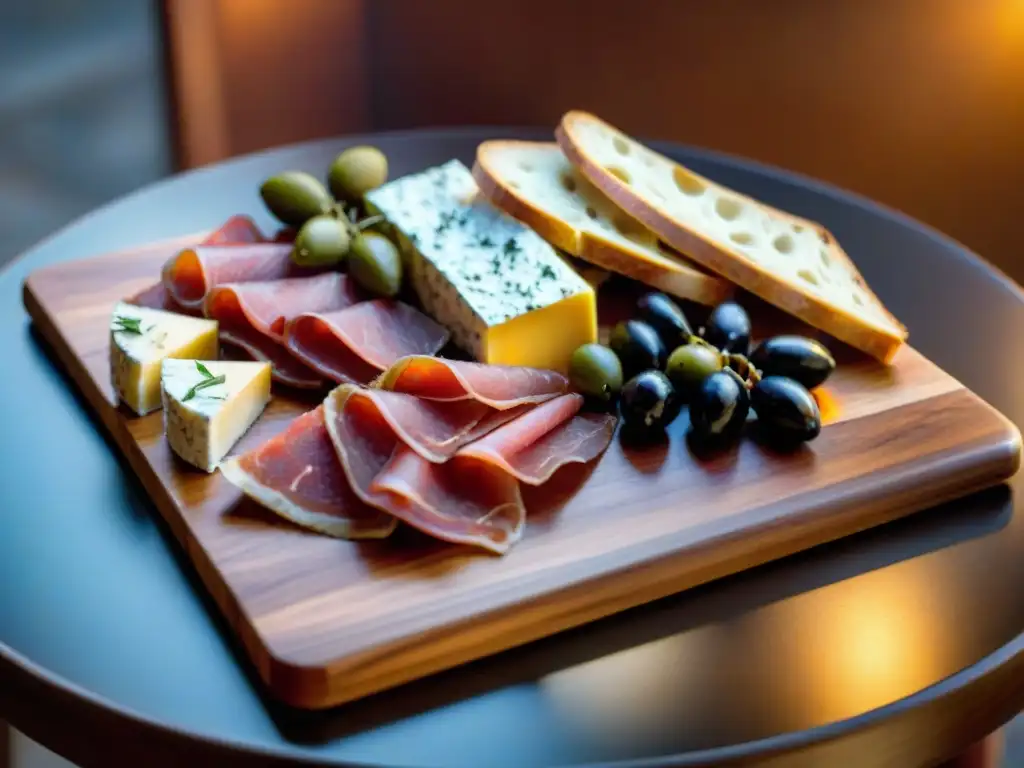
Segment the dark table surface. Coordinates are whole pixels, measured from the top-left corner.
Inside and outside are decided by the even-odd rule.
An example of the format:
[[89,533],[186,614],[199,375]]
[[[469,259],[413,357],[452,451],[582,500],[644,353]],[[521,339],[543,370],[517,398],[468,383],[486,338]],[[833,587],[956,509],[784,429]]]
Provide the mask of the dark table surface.
[[[772,765],[921,765],[985,735],[1024,707],[1024,526],[1014,508],[1018,481],[477,663],[322,714],[285,710],[265,698],[159,516],[30,327],[19,296],[23,279],[34,268],[214,227],[232,213],[251,213],[268,232],[275,227],[258,201],[258,185],[268,174],[291,167],[319,173],[346,142],[337,140],[284,148],[180,175],[102,208],[41,243],[0,276],[0,708],[14,726],[83,765],[133,764],[264,765],[287,763],[502,766],[563,765],[677,755],[679,764],[717,764],[768,755]],[[712,178],[829,226],[883,299],[910,329],[912,344],[1023,425],[1024,296],[1018,288],[956,243],[893,212],[813,181],[710,153],[657,145]],[[498,135],[550,139],[550,131],[457,130],[371,137],[391,158],[393,176],[457,157],[470,164],[478,141]]]

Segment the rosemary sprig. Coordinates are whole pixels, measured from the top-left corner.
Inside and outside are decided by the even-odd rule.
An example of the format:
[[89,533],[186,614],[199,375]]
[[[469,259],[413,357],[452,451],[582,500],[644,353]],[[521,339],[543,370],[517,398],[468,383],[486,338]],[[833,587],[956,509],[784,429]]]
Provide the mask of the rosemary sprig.
[[[116,315],[113,319],[115,326],[114,331],[142,335],[144,332],[141,326],[141,318],[136,318],[120,315]],[[145,330],[150,330],[151,326]]]
[[[200,390],[222,384],[227,380],[225,375],[214,376],[204,364],[196,360],[196,366],[198,371],[204,378],[199,382],[187,391],[182,401],[187,401],[195,397]],[[208,395],[212,399],[225,399],[222,397]]]

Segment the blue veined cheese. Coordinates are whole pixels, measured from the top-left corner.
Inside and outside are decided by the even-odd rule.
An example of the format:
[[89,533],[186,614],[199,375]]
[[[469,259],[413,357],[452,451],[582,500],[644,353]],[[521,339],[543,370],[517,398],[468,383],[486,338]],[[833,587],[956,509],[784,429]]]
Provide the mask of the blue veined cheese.
[[598,339],[595,290],[538,234],[481,197],[469,169],[457,159],[419,173],[396,179],[365,195],[370,212],[383,215],[392,226],[402,249],[406,276],[425,311],[450,330],[455,343],[479,361],[493,364],[522,365],[565,372],[574,349]]
[[266,362],[236,361],[203,361],[187,359],[164,359],[161,370],[161,392],[164,414],[165,435],[172,450],[185,461],[207,472],[213,472],[220,462],[263,412],[271,397],[271,365]]
[[219,352],[217,321],[132,305],[121,302],[113,310],[110,329],[109,359],[112,383],[119,399],[137,414],[143,415],[161,408],[160,376],[161,362],[167,358],[217,359]]

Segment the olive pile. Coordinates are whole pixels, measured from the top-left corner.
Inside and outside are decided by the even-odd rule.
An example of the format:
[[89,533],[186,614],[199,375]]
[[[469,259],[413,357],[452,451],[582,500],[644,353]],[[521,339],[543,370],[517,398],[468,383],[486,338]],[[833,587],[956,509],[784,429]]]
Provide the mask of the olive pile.
[[726,444],[739,438],[751,412],[765,438],[778,444],[794,445],[815,439],[822,429],[818,405],[810,390],[824,383],[836,366],[832,355],[821,343],[802,336],[783,335],[767,338],[751,350],[751,322],[744,308],[731,300],[715,307],[702,328],[695,332],[678,304],[663,293],[651,292],[639,299],[634,317],[617,324],[611,331],[608,346],[588,344],[576,349],[570,364],[570,378],[577,391],[601,403],[610,405],[617,399],[625,427],[658,434],[688,405],[691,428],[696,438]]
[[363,216],[363,198],[366,193],[384,184],[388,177],[388,160],[380,150],[371,146],[355,146],[342,151],[332,162],[328,170],[326,185],[311,174],[301,171],[286,171],[265,179],[260,188],[261,199],[275,218],[296,231],[291,257],[295,264],[304,267],[347,267],[354,280],[364,289],[375,296],[394,297],[401,290],[402,266],[398,250],[392,241],[380,233],[367,230],[382,219]]

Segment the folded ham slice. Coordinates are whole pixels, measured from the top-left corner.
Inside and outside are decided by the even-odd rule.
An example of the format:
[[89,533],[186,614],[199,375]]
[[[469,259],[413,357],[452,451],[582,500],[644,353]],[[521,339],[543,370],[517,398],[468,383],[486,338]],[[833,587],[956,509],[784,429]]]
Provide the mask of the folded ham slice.
[[350,539],[381,538],[388,536],[396,527],[397,519],[361,502],[348,483],[326,428],[322,405],[294,419],[285,430],[248,453],[230,459],[219,467],[224,477],[245,494],[282,517],[296,524],[334,537]]
[[382,374],[374,384],[378,388],[415,395],[422,398],[441,401],[475,400],[497,409],[505,409],[525,404],[545,402],[568,391],[569,383],[566,377],[554,371],[526,367],[494,365],[425,356],[409,356],[398,361]]
[[200,245],[180,251],[165,264],[162,271],[162,280],[168,292],[177,303],[188,309],[199,309],[210,290],[219,284],[276,280],[284,278],[315,274],[311,269],[295,267],[289,257],[293,246],[287,243],[259,242],[248,244],[228,244]]
[[504,410],[497,410],[477,401],[469,400],[446,402],[424,400],[408,394],[373,389],[353,388],[346,396],[363,401],[360,406],[376,409],[382,429],[389,430],[400,442],[430,462],[443,463],[460,448],[523,414],[534,406],[527,404]]
[[220,284],[209,291],[203,305],[204,315],[218,321],[220,338],[243,349],[253,357],[271,362],[275,379],[292,386],[311,388],[322,386],[322,377],[296,358],[284,347],[284,332],[287,320],[305,310],[328,310],[351,306],[359,300],[354,284],[347,276],[335,271],[315,276],[265,281]]
[[327,312],[312,306],[288,322],[285,344],[293,355],[327,378],[338,383],[368,383],[396,361],[408,355],[433,355],[447,343],[450,334],[447,329],[413,307],[400,301],[378,299]]
[[454,543],[474,545],[496,553],[504,553],[521,537],[525,519],[525,510],[516,479],[484,462],[471,461],[460,467],[454,460],[441,464],[432,463],[403,443],[392,429],[373,399],[353,385],[340,385],[328,395],[324,405],[327,428],[336,452],[352,488],[362,501],[436,538]]
[[547,482],[558,468],[570,463],[587,463],[603,453],[610,443],[616,426],[616,417],[610,414],[578,413],[583,403],[583,398],[576,394],[567,394],[545,403],[477,440],[459,449],[453,460],[465,461],[471,459],[492,464],[525,484],[537,486]]
[[[226,220],[222,226],[208,234],[199,245],[239,245],[266,242],[265,238],[250,216],[236,215]],[[125,299],[127,303],[145,307],[193,315],[201,315],[201,306],[186,308],[180,304],[172,297],[162,280]]]

